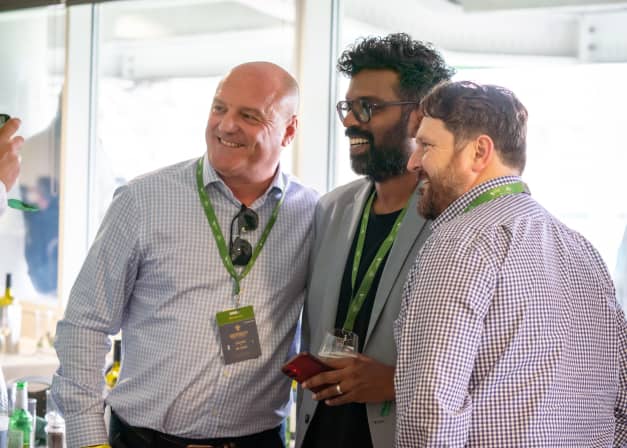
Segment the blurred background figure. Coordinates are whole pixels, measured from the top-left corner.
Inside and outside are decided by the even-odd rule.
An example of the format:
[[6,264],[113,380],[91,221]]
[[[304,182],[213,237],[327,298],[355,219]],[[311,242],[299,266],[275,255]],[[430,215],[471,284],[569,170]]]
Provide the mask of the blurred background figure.
[[56,295],[57,287],[58,242],[59,232],[59,187],[58,180],[61,133],[61,96],[59,99],[56,112],[47,128],[27,139],[24,144],[24,152],[29,151],[30,155],[24,155],[22,174],[19,181],[19,188],[21,199],[30,204],[36,205],[40,211],[33,213],[23,213],[24,231],[24,255],[27,267],[27,272],[33,287],[37,293],[47,295]]

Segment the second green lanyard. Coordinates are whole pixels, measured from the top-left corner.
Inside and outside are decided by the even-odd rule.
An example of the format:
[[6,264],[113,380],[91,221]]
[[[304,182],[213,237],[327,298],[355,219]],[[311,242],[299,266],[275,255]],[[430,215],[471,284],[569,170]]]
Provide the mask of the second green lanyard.
[[358,314],[372,286],[376,274],[394,242],[399,229],[406,212],[407,206],[404,207],[399,215],[396,219],[390,232],[381,245],[366,272],[357,291],[355,293],[356,280],[363,252],[369,217],[375,195],[374,191],[370,196],[363,211],[358,238],[353,261],[351,281],[353,296],[350,302],[343,328],[344,330],[352,331]]
[[249,261],[242,272],[238,274],[234,267],[220,227],[213,208],[204,187],[203,178],[203,158],[200,158],[197,164],[196,177],[199,196],[208,221],[216,242],[222,260],[225,267],[234,281],[234,295],[238,297],[241,289],[240,284],[241,280],[249,273],[263,247],[278,216],[279,210],[285,197],[285,193],[283,193],[273,210],[272,214],[268,223],[264,229],[259,241],[255,247]]

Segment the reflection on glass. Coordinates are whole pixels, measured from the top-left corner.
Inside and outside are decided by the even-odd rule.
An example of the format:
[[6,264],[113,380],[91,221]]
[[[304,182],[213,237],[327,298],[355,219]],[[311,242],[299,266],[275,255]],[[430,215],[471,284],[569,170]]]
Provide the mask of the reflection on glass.
[[0,85],[12,87],[0,89],[0,111],[22,119],[20,133],[26,140],[22,150],[22,170],[16,186],[9,192],[9,197],[37,205],[41,210],[37,212],[26,212],[10,208],[0,220],[0,273],[12,272],[15,295],[21,299],[56,299],[57,289],[58,240],[59,226],[60,100],[63,81],[65,28],[63,7],[44,7],[0,14],[0,52],[2,59],[2,69],[0,73]]
[[335,329],[326,333],[325,333],[323,341],[317,356],[324,358],[337,358],[352,357],[357,356],[359,344],[359,339],[357,334],[351,331],[342,329]]

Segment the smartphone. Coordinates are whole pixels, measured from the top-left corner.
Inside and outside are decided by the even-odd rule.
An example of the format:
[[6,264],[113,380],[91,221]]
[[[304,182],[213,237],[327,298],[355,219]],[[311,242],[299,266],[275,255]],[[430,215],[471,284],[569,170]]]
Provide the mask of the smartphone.
[[[333,368],[329,366],[311,354],[306,352],[302,352],[287,362],[281,369],[284,374],[300,383],[322,372],[333,370]],[[325,384],[310,389],[315,393],[329,386]]]
[[2,113],[0,113],[0,128],[11,118],[10,115]]

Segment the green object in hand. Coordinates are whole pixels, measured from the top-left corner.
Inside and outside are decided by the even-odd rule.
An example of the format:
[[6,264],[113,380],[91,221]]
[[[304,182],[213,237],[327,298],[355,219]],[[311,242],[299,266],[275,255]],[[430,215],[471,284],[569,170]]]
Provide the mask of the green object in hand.
[[26,203],[20,200],[14,199],[8,199],[8,206],[17,210],[20,210],[30,212],[36,212],[40,210],[38,206],[31,204]]

